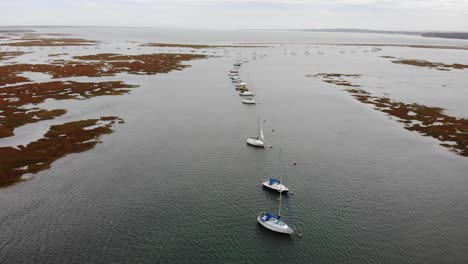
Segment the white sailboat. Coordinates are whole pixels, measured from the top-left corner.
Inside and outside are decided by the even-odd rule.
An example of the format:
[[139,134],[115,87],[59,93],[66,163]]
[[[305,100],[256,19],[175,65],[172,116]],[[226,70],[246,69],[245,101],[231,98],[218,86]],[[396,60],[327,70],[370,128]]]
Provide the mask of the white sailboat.
[[251,137],[246,140],[247,144],[257,147],[265,147],[263,130],[262,129],[260,126],[260,120],[258,117],[258,128],[257,137],[253,138],[254,137]]
[[289,190],[289,188],[283,184],[282,185],[281,181],[273,178],[269,178],[269,179],[263,182],[262,183],[263,186],[272,190],[274,190],[280,192],[288,192]]
[[248,98],[244,100],[241,102],[244,104],[256,104],[256,101],[252,98]]
[[275,215],[264,211],[259,213],[257,220],[262,226],[272,231],[284,234],[293,234],[295,231],[292,227],[288,225],[284,222],[280,220],[281,218],[281,210],[282,192],[280,192],[279,204],[278,215]]
[[242,82],[238,83],[236,83],[234,84],[236,88],[240,88],[248,85],[246,84],[248,83]]
[[238,94],[241,96],[253,96],[254,94],[250,91],[243,91]]

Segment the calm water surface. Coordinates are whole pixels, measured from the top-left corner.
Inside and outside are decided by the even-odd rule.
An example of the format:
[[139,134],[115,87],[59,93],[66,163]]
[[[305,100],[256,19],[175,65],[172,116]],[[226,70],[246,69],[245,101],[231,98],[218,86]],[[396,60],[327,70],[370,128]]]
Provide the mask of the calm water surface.
[[[454,116],[468,117],[467,71],[441,72],[429,69],[393,64],[379,56],[385,55],[441,61],[468,63],[467,52],[423,49],[385,48],[379,53],[363,53],[364,48],[296,45],[288,45],[285,50],[297,52],[298,56],[284,55],[284,47],[255,50],[269,54],[266,58],[251,61],[242,68],[242,76],[254,86],[260,104],[255,106],[242,105],[226,74],[235,57],[250,57],[254,49],[233,49],[219,57],[190,62],[193,67],[164,75],[150,76],[121,75],[100,80],[117,79],[142,86],[126,96],[96,98],[86,101],[47,101],[43,107],[67,107],[70,113],[59,119],[26,126],[18,130],[22,136],[0,141],[3,146],[40,137],[50,125],[80,119],[111,115],[121,116],[127,122],[118,126],[113,134],[102,137],[102,143],[88,152],[70,155],[54,163],[52,169],[37,174],[29,181],[0,190],[0,263],[342,263],[468,263],[468,159],[456,155],[439,146],[437,141],[406,130],[397,122],[357,101],[338,87],[304,75],[327,72],[364,74],[357,82],[376,95],[385,94],[397,100],[444,107]],[[124,41],[195,42],[199,43],[250,42],[326,42],[457,43],[461,41],[397,36],[328,33],[254,32],[194,32],[141,29],[59,29],[82,36],[105,41],[101,49],[66,48],[70,54],[90,54],[98,52],[142,53],[179,50],[140,48]],[[284,199],[283,216],[286,221],[295,223],[304,238],[279,236],[264,229],[255,222],[259,210],[277,210],[278,196],[261,189],[261,180],[269,176],[279,176],[282,171],[293,194]],[[259,150],[245,146],[245,138],[256,134],[257,113],[261,118],[266,138],[272,149]],[[38,58],[52,51],[46,48],[33,50]],[[281,146],[283,154],[278,160],[278,150]],[[310,50],[312,55],[304,55],[304,50]]]

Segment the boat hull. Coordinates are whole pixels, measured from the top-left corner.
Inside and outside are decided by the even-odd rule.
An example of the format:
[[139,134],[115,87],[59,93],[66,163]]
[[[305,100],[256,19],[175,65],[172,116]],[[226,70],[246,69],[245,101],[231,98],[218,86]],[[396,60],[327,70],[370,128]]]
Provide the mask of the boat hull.
[[251,92],[245,92],[247,91],[239,93],[240,96],[253,96],[253,93]]
[[289,188],[288,188],[282,184],[277,184],[271,185],[270,186],[269,181],[266,181],[262,183],[264,187],[278,192],[288,192],[289,190]]
[[243,100],[242,103],[245,104],[255,104],[257,103],[253,100]]
[[264,227],[272,231],[283,234],[287,234],[289,235],[294,233],[294,231],[292,228],[285,224],[284,225],[283,227],[272,224],[270,224],[270,221],[263,221],[261,218],[261,216],[258,216],[257,219],[258,223],[259,223]]
[[257,147],[265,147],[265,143],[260,140],[259,140],[255,138],[248,138],[246,142],[247,142],[247,144]]

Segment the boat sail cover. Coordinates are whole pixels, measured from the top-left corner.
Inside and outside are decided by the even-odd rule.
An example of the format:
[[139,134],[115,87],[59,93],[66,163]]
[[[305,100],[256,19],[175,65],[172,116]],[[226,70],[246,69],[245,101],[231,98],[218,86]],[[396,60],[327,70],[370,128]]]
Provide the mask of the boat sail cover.
[[276,183],[280,184],[280,181],[276,179],[270,178],[269,181],[269,185],[274,185]]
[[260,138],[263,139],[264,139],[263,129],[260,129]]
[[265,221],[269,221],[271,218],[279,220],[280,218],[280,216],[271,214],[267,212],[265,214],[266,217]]

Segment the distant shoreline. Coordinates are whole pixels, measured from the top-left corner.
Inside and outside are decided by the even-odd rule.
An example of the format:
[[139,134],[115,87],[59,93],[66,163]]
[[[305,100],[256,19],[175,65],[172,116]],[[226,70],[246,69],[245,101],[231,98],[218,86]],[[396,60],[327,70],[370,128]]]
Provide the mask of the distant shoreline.
[[328,46],[346,46],[369,47],[401,47],[416,48],[439,49],[447,49],[464,50],[468,50],[468,44],[465,46],[460,45],[456,46],[446,45],[419,44],[394,44],[372,43],[266,43],[260,42],[258,43],[235,43],[241,45],[248,45],[246,44],[255,45],[305,45]]
[[457,39],[468,40],[468,32],[442,32],[420,31],[396,31],[378,30],[356,29],[303,29],[301,30],[292,30],[294,31],[317,32],[330,32],[353,33],[360,33],[383,34],[391,34],[408,35],[412,35],[424,37],[441,38]]
[[[242,30],[246,30],[253,31],[251,30],[269,31],[287,31],[310,32],[325,32],[348,33],[357,33],[380,34],[405,35],[419,36],[424,37],[436,38],[455,39],[468,40],[468,32],[455,32],[427,31],[419,31],[389,30],[374,30],[364,29],[331,28],[327,29],[239,29]],[[0,26],[0,33],[20,33],[35,32],[34,28],[120,28],[122,27],[104,26],[58,26],[40,25],[35,26]],[[124,27],[127,28],[136,28],[134,27]]]

